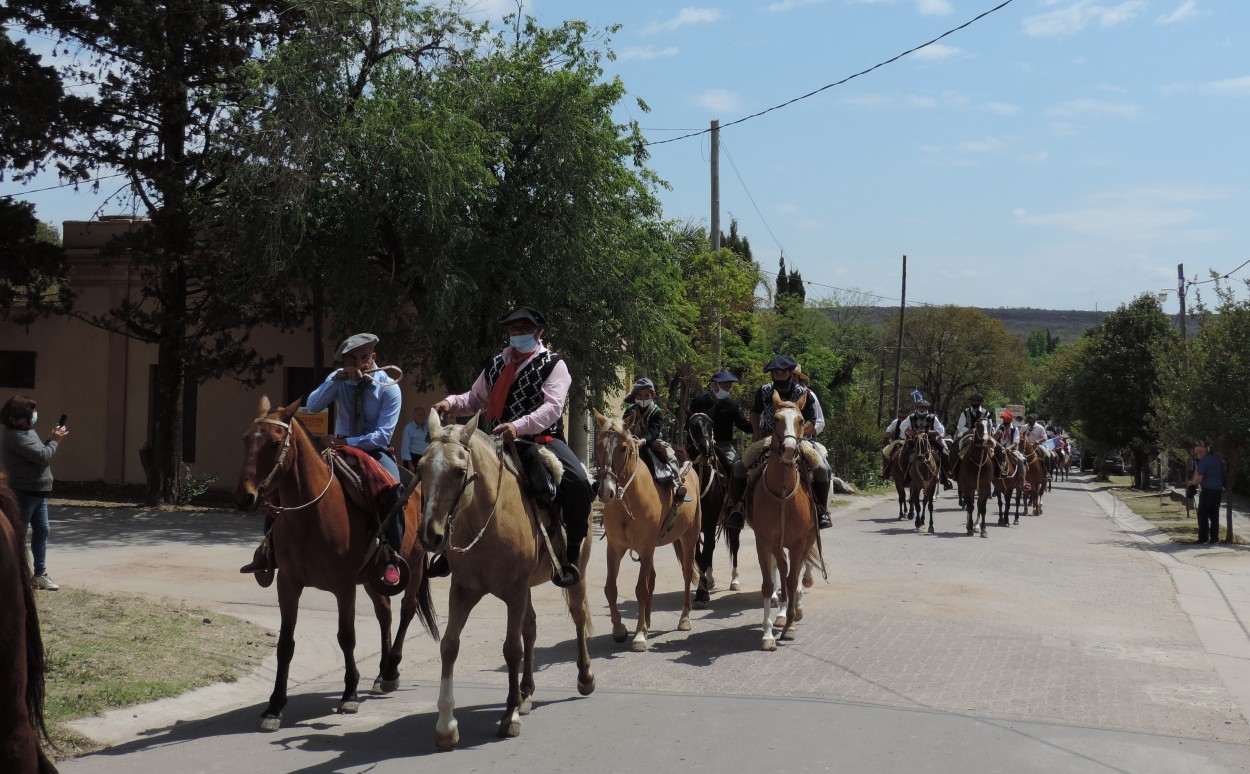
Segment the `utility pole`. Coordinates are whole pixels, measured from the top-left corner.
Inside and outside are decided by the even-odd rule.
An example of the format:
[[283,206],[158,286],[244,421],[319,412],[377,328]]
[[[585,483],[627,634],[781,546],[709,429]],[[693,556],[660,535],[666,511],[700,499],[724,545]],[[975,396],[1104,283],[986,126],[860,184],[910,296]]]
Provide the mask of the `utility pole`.
[[900,303],[899,329],[897,340],[895,378],[895,398],[894,403],[895,407],[901,404],[901,358],[903,338],[907,276],[907,257],[903,254],[902,281],[902,289]]
[[1180,317],[1179,324],[1182,341],[1182,349],[1185,372],[1187,376],[1189,372],[1189,362],[1187,348],[1186,291],[1183,263],[1179,263],[1177,268],[1178,270],[1178,289],[1179,309]]
[[[720,249],[720,220],[719,211],[720,207],[719,192],[719,120],[714,118],[711,122],[710,139],[711,146],[710,159],[711,181],[711,216],[710,220],[711,238],[711,246],[713,253],[718,253]],[[717,322],[714,343],[714,359],[718,370],[722,367],[721,357],[722,337],[720,314],[718,309],[717,314]]]

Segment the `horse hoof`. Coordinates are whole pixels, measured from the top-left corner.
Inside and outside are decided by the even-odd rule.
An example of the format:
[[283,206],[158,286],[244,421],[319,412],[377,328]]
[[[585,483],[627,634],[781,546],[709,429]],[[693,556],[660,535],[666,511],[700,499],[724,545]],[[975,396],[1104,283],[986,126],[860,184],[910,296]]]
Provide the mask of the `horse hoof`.
[[927,531],[929,535],[930,534],[934,534],[935,532],[934,528],[933,527],[931,523]]
[[643,637],[640,638],[636,637],[632,642],[630,648],[632,652],[646,652],[648,648],[647,640]]
[[693,608],[699,610],[704,610],[708,609],[709,605],[709,601],[696,597],[693,603]]
[[612,636],[615,642],[620,643],[624,642],[628,636],[628,631],[623,623],[618,623],[613,625],[613,631]]
[[398,689],[399,685],[399,679],[384,679],[379,677],[375,681],[372,687],[372,693],[376,695],[392,693]]
[[577,688],[580,695],[587,696],[594,692],[596,686],[594,676],[592,675],[584,681],[579,677]]
[[519,714],[523,716],[531,713],[533,704],[533,700],[532,696],[525,696],[522,700],[518,710]]
[[459,743],[459,735],[458,728],[453,728],[447,732],[440,732],[436,731],[436,747],[441,750],[451,750]]
[[678,631],[691,631],[691,624],[690,620],[687,616],[683,615],[680,620],[678,626]]
[[983,538],[989,537],[984,529],[983,528],[980,532],[980,536]]
[[730,591],[738,591],[742,588],[739,580],[736,576],[731,581],[729,587]]
[[360,704],[360,700],[349,700],[341,702],[337,709],[337,714],[357,714],[359,710]]
[[774,639],[769,638],[764,640],[762,646],[762,650],[766,652],[771,652],[776,651],[777,647]]
[[282,720],[281,715],[267,715],[262,717],[262,719],[259,730],[263,732],[275,732],[280,729]]
[[779,638],[783,641],[794,642],[797,638],[795,630],[791,629],[782,632]]
[[783,628],[786,626],[787,620],[786,616],[780,614],[774,621],[774,628]]
[[500,738],[514,738],[520,736],[521,724],[519,720],[501,722],[497,735]]
[[802,579],[802,584],[803,588],[811,588],[814,584],[814,580],[812,574],[809,572],[805,573]]

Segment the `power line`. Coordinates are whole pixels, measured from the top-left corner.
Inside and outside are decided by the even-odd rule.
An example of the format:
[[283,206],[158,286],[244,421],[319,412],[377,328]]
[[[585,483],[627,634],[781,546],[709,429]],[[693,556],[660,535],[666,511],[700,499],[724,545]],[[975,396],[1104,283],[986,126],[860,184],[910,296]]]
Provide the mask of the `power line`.
[[785,250],[771,228],[762,212],[756,203],[749,189],[741,175],[732,156],[729,152],[726,146],[722,140],[719,145],[725,153],[736,176],[743,188],[757,214],[779,250],[782,256],[785,257]]
[[1233,274],[1250,263],[1250,259],[1247,260],[1232,270],[1222,275],[1213,277],[1207,280],[1199,281],[1186,281],[1186,287],[1210,283],[1228,279]]
[[0,198],[12,198],[29,194],[36,193],[89,183],[93,183],[102,180],[113,178],[127,174],[123,172],[102,176],[88,180],[70,182],[38,189],[25,190],[13,193],[0,194]]
[[[1005,1],[968,21],[924,43],[914,47],[861,71],[797,97],[763,110],[721,125],[721,129],[736,125],[811,97],[831,88],[842,85],[852,80],[898,60],[921,49],[934,44],[948,36],[965,28],[1010,4],[1013,0],[1003,0]],[[669,143],[708,133],[712,130],[708,128],[673,138],[645,143],[647,145],[656,145]]]

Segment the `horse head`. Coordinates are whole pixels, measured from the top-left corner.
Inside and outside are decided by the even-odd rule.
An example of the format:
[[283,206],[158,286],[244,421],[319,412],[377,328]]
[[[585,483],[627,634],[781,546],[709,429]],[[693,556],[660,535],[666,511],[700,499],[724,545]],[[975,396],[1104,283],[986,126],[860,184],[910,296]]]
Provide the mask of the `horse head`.
[[234,494],[234,500],[237,508],[242,511],[253,511],[273,490],[274,486],[291,466],[291,423],[301,403],[299,398],[289,406],[272,408],[268,396],[263,396],[259,404],[258,415],[249,425],[243,436],[244,460]]
[[785,464],[795,464],[799,441],[802,437],[804,420],[802,412],[807,400],[807,393],[802,394],[797,402],[783,401],[775,390],[772,396],[774,415],[772,442],[772,450]]
[[472,483],[477,477],[471,445],[478,428],[480,413],[463,426],[455,424],[444,426],[437,412],[431,411],[428,419],[430,443],[419,464],[418,469],[424,493],[424,501],[419,538],[424,548],[431,553],[437,553],[445,550],[450,541],[456,515],[460,508],[472,501]]
[[695,457],[702,457],[708,460],[713,459],[715,453],[712,420],[704,413],[695,413],[688,420],[689,441]]
[[600,497],[605,502],[615,499],[622,499],[637,470],[639,459],[639,439],[635,438],[625,429],[622,420],[606,417],[595,409],[597,451],[600,485]]

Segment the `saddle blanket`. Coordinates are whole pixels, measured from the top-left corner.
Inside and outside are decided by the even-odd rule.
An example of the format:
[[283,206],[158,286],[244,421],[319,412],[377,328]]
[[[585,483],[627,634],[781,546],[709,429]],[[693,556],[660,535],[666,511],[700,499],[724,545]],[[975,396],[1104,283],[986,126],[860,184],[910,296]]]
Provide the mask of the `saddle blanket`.
[[393,491],[399,484],[379,462],[366,452],[351,446],[340,446],[335,449],[335,453],[344,458],[347,463],[352,466],[359,475],[361,488],[366,501],[372,505],[375,512],[380,511],[382,507],[388,507],[394,499]]

